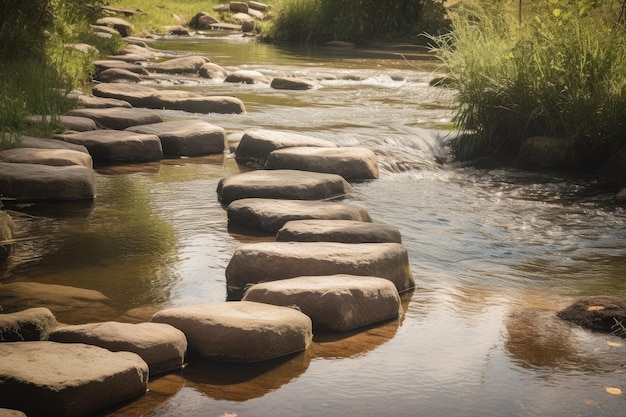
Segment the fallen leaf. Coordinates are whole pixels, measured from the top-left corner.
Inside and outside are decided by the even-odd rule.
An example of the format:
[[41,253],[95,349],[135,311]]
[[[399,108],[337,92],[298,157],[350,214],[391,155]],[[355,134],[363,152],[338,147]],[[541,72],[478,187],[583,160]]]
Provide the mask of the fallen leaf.
[[587,308],[587,311],[600,311],[605,309],[605,307],[603,306],[596,305],[592,306],[588,306]]
[[237,414],[235,413],[225,412],[225,413],[219,416],[220,417],[237,417]]
[[618,347],[622,346],[622,344],[618,342],[607,341],[608,346],[613,347]]
[[591,405],[595,404],[595,401],[592,399],[584,399],[585,404]]
[[620,395],[622,394],[622,390],[618,388],[612,387],[606,387],[606,392],[613,395]]

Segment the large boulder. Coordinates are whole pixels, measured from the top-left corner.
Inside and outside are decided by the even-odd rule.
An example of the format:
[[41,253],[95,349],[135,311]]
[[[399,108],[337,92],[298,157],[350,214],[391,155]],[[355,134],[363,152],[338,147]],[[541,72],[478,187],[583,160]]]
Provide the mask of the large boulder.
[[557,312],[557,316],[564,320],[572,322],[584,328],[602,331],[624,330],[619,328],[618,321],[626,328],[626,298],[611,296],[592,296],[581,299],[564,309]]
[[341,274],[382,277],[392,281],[400,293],[414,289],[415,283],[410,267],[407,252],[403,245],[395,243],[350,244],[331,242],[265,242],[241,245],[234,253],[226,269],[226,277],[228,298],[234,300],[241,299],[245,290],[252,284],[302,276],[332,275]]
[[295,306],[302,312],[311,318],[314,330],[335,331],[345,331],[379,322],[397,318],[402,312],[400,297],[394,283],[383,278],[340,274],[329,276],[306,276],[255,284],[245,292],[242,301],[253,301],[282,306]]
[[319,200],[340,197],[351,193],[352,187],[341,176],[333,174],[313,173],[294,170],[259,170],[234,175],[220,180],[217,187],[218,198],[225,206],[236,200],[246,198],[263,198],[309,200]]
[[136,133],[128,131],[108,130],[96,130],[98,131],[81,132],[66,134],[55,135],[56,138],[72,143],[83,145],[88,149],[91,156],[96,163],[122,162],[134,162],[155,161],[163,159],[163,152],[160,139],[156,135]]
[[274,234],[282,228],[287,222],[304,219],[327,219],[351,221],[355,223],[371,222],[371,218],[365,209],[357,206],[341,203],[317,201],[289,200],[254,198],[247,198],[234,201],[227,208],[227,214],[229,223],[243,226]]
[[50,310],[46,308],[32,308],[13,313],[0,314],[0,342],[34,341],[47,339],[49,334],[57,325],[56,319]]
[[44,416],[73,417],[84,416],[145,393],[147,388],[148,376],[148,366],[138,355],[128,352],[113,352],[99,347],[80,344],[64,344],[45,341],[0,343],[0,406],[21,410],[31,417]]
[[165,73],[176,74],[197,73],[202,66],[210,61],[207,57],[194,55],[170,59],[168,60],[156,63],[150,63],[145,66],[150,71]]
[[317,88],[318,86],[315,82],[308,80],[300,78],[290,77],[276,77],[271,80],[270,87],[274,89],[289,90],[307,90]]
[[162,113],[151,110],[130,108],[114,107],[108,108],[84,108],[71,110],[66,114],[90,118],[100,125],[108,129],[122,130],[132,126],[155,123],[163,122],[165,119]]
[[189,22],[189,27],[198,30],[209,30],[213,24],[219,23],[218,19],[205,12],[198,12]]
[[199,76],[203,78],[212,79],[224,80],[228,75],[228,71],[222,67],[216,64],[212,63],[205,63],[199,70]]
[[87,153],[74,150],[64,149],[19,148],[0,151],[0,162],[16,163],[35,164],[54,166],[68,166],[77,165],[92,168],[93,164],[91,156]]
[[337,220],[314,219],[310,220],[295,220],[285,223],[283,227],[278,230],[276,237],[276,241],[327,242],[356,243],[401,243],[402,239],[400,231],[394,226],[388,224],[349,220]]
[[236,150],[235,156],[238,163],[250,163],[264,166],[270,153],[278,149],[293,147],[336,147],[337,145],[329,141],[305,135],[288,132],[258,129],[254,130],[249,130],[245,132]]
[[161,141],[164,155],[175,156],[190,156],[223,153],[226,147],[226,134],[224,129],[222,128],[200,120],[175,120],[160,123],[130,127],[126,130],[138,133],[150,134],[158,136]]
[[93,170],[84,166],[75,165],[67,166],[55,166],[36,164],[0,162],[0,195],[20,201],[41,201],[80,200],[93,199],[96,194],[96,184]]
[[312,340],[312,328],[310,318],[295,309],[251,302],[224,302],[168,309],[158,312],[153,316],[152,321],[169,324],[183,331],[187,338],[190,349],[203,358],[214,360],[256,362],[280,357],[306,349]]
[[160,90],[142,85],[128,84],[105,83],[98,85],[93,88],[93,94],[98,97],[111,98],[125,101],[136,107],[141,107],[153,109],[165,109],[186,111],[186,112],[207,114],[208,113],[237,114],[245,112],[245,107],[242,101],[236,97],[226,96],[204,96],[187,91],[179,90]]
[[44,307],[50,310],[58,320],[64,323],[80,323],[111,319],[119,314],[111,306],[111,300],[100,292],[93,290],[78,288],[69,286],[31,282],[13,282],[0,285],[0,304],[6,313],[18,312],[28,308]]
[[320,148],[316,147],[292,147],[271,152],[265,165],[266,169],[293,169],[316,172],[337,174],[348,180],[360,180],[375,179],[379,177],[379,172],[376,154],[369,149],[357,147]]
[[183,366],[187,347],[187,341],[185,335],[179,330],[169,325],[161,323],[144,323],[134,324],[109,321],[110,322],[92,323],[62,327],[52,331],[49,336],[49,341],[68,343],[80,343],[98,346],[114,352],[125,351],[136,353],[148,364],[151,375],[178,369]]

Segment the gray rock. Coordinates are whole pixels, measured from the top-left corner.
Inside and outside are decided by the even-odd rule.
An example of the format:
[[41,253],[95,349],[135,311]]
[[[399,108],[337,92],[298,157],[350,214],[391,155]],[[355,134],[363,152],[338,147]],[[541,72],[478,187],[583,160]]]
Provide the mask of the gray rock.
[[99,347],[80,344],[63,344],[45,341],[5,343],[0,344],[0,389],[0,406],[22,410],[29,415],[69,417],[83,416],[146,393],[148,377],[148,367],[140,357],[131,352],[112,352]]
[[92,323],[62,327],[52,331],[49,336],[50,341],[66,343],[80,343],[98,346],[114,352],[125,351],[136,353],[148,364],[151,375],[182,368],[187,348],[187,341],[185,335],[179,330],[169,325],[160,323],[144,323],[134,324],[109,321],[110,322]]
[[584,328],[610,332],[616,329],[616,320],[626,326],[626,298],[611,296],[593,296],[581,299],[564,309],[557,312],[557,316],[564,320],[572,322]]
[[37,164],[53,166],[64,166],[79,165],[89,168],[93,167],[92,159],[89,154],[80,151],[65,149],[52,149],[30,148],[15,148],[0,151],[0,162],[14,163]]
[[132,61],[142,61],[153,60],[161,57],[165,54],[163,52],[153,48],[149,47],[145,44],[137,44],[129,43],[122,49],[116,53],[115,57],[116,59],[121,58],[125,60],[132,58]]
[[174,58],[169,60],[157,63],[150,63],[145,67],[150,71],[166,73],[174,74],[197,73],[202,66],[211,61],[207,58],[202,56],[186,56],[184,57]]
[[110,130],[99,130],[95,131],[83,132],[68,134],[55,135],[56,138],[72,143],[83,145],[88,149],[91,156],[96,163],[107,162],[137,162],[161,160],[163,157],[163,153],[160,139],[155,135],[141,134],[128,131]]
[[134,72],[129,71],[125,69],[117,68],[111,68],[100,72],[96,75],[96,80],[107,83],[137,83],[142,81],[142,76]]
[[241,31],[245,33],[250,33],[254,32],[256,25],[254,19],[251,18],[251,20],[247,20],[242,22]]
[[[247,13],[241,12],[232,15],[231,18],[235,21],[240,23],[243,25],[250,22],[254,22],[255,19]],[[243,29],[241,29],[245,32],[247,30]]]
[[212,63],[205,63],[199,70],[199,76],[203,78],[224,80],[228,75],[228,71],[222,67],[216,64]]
[[241,25],[225,23],[217,23],[212,25],[211,25],[210,29],[213,30],[219,30],[228,31],[239,32],[243,29]]
[[276,358],[300,351],[305,350],[312,340],[311,318],[294,309],[253,302],[224,302],[163,310],[153,316],[152,321],[169,324],[181,330],[186,335],[190,349],[203,358],[212,360],[254,362]]
[[97,20],[95,24],[99,26],[106,26],[115,29],[122,37],[126,37],[132,35],[133,25],[123,19],[118,18],[114,17],[105,17]]
[[408,260],[408,254],[403,245],[395,243],[350,244],[331,242],[265,242],[267,243],[246,244],[239,247],[235,252],[226,269],[227,290],[229,299],[236,300],[241,298],[245,290],[252,284],[302,276],[332,275],[341,274],[382,277],[392,281],[400,293],[413,289],[415,284]]
[[[72,116],[62,115],[60,118],[61,123],[65,129],[76,131],[83,131],[94,130],[98,128],[94,121],[88,118]],[[44,117],[39,115],[32,115],[26,118],[26,123],[33,125],[39,125],[44,122]],[[48,117],[46,117],[45,121],[48,121]]]
[[76,94],[77,102],[77,108],[90,108],[94,109],[115,108],[132,108],[131,104],[127,102],[122,100],[97,97],[92,95],[84,94]]
[[351,186],[341,176],[333,174],[314,173],[294,170],[257,170],[234,175],[220,180],[217,187],[218,200],[227,205],[236,200],[246,198],[266,198],[300,200],[319,200],[339,197],[349,194],[352,190]]
[[250,8],[249,9],[247,14],[257,20],[261,21],[266,19],[266,16],[262,11]]
[[379,173],[377,157],[371,150],[359,147],[316,148],[312,147],[294,147],[273,151],[268,157],[265,168],[270,169],[294,169],[340,175],[347,180],[363,180],[379,178]]
[[0,342],[32,341],[41,340],[46,340],[49,334],[57,325],[56,319],[49,309],[40,307],[28,309],[13,313],[5,314],[0,314]]
[[190,156],[223,153],[226,147],[226,134],[223,128],[198,120],[175,120],[160,123],[131,127],[126,130],[138,133],[150,134],[158,136],[162,142],[163,154],[173,156]]
[[269,10],[269,5],[264,3],[253,1],[249,1],[248,3],[249,9],[257,10],[260,11],[264,12]]
[[73,323],[106,320],[117,316],[117,312],[111,307],[111,300],[98,291],[79,288],[69,286],[28,282],[14,282],[0,285],[0,304],[6,313],[17,312],[27,308],[42,307],[47,307],[59,321],[66,323]]
[[521,145],[518,157],[522,165],[528,167],[546,169],[561,169],[568,166],[571,141],[569,138],[559,138],[536,136],[525,140]]
[[253,84],[266,84],[270,82],[270,78],[258,71],[252,70],[238,70],[229,74],[225,80],[225,82],[230,83]]
[[277,233],[276,238],[277,241],[333,242],[348,243],[402,243],[401,232],[395,227],[387,224],[348,220],[296,220],[287,222]]
[[238,114],[245,112],[245,107],[242,101],[234,97],[226,96],[202,96],[191,92],[179,90],[159,90],[154,88],[138,85],[101,84],[94,87],[93,92],[96,96],[108,98],[113,98],[126,101],[137,107],[142,107],[156,109],[161,109],[180,110],[195,113],[204,113]]
[[161,29],[166,33],[170,35],[177,36],[191,36],[191,34],[188,29],[187,29],[181,25],[169,25],[161,27],[163,28]]
[[271,80],[270,87],[275,89],[290,90],[307,90],[317,88],[318,84],[312,81],[300,78],[288,77],[276,77]]
[[236,150],[235,156],[238,163],[249,163],[257,165],[264,166],[270,153],[278,149],[293,147],[338,147],[332,142],[305,135],[288,132],[257,129],[255,130],[249,130],[245,132]]
[[36,164],[16,163],[2,163],[0,165],[0,195],[20,201],[75,200],[94,199],[96,192],[95,176],[92,169],[77,165],[67,166],[53,166]]
[[371,218],[364,209],[356,206],[341,203],[313,201],[268,199],[260,198],[246,198],[232,202],[227,208],[227,212],[229,223],[236,224],[256,229],[274,234],[286,225],[285,224],[294,220],[314,219],[351,220],[355,223],[370,222]]
[[230,2],[229,5],[229,11],[233,13],[237,13],[239,12],[243,13],[247,13],[249,8],[248,3],[246,2]]
[[163,116],[160,112],[143,109],[125,108],[113,107],[111,108],[99,108],[77,109],[70,110],[66,115],[85,117],[92,119],[101,126],[108,129],[122,130],[129,127],[139,125],[157,123],[161,122],[165,120]]
[[21,142],[20,147],[23,148],[53,149],[67,149],[81,152],[88,153],[88,151],[85,147],[81,145],[71,144],[61,140],[45,138],[39,138],[27,136],[23,136]]
[[387,320],[398,318],[402,313],[400,297],[394,284],[383,278],[340,274],[328,276],[306,276],[256,284],[249,288],[245,293],[241,301],[252,301],[282,306],[295,306],[303,313],[311,318],[314,330],[333,331],[345,331]]
[[142,66],[138,64],[130,63],[117,59],[112,59],[108,60],[99,60],[93,61],[93,64],[97,73],[110,69],[121,69],[141,75],[149,75],[149,72]]
[[189,25],[191,28],[199,30],[206,30],[210,29],[212,25],[220,22],[218,19],[212,16],[205,12],[199,12],[190,20]]

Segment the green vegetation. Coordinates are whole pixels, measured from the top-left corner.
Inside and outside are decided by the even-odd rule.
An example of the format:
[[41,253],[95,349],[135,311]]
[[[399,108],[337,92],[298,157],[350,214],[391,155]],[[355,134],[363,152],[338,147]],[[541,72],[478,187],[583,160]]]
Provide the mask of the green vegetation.
[[599,2],[594,1],[546,0],[539,2],[501,0],[493,2],[466,2],[452,13],[453,32],[434,39],[436,43],[435,51],[443,61],[454,87],[458,89],[458,106],[455,120],[459,129],[469,132],[451,144],[458,160],[467,160],[483,155],[517,152],[523,140],[536,135],[571,138],[571,166],[593,171],[626,144],[626,32],[623,22],[624,2],[615,0]]
[[[106,40],[92,35],[88,24],[96,19],[105,0],[30,0],[26,2],[19,0],[0,0],[0,85],[0,149],[15,146],[19,140],[18,134],[26,131],[33,134],[48,135],[60,127],[59,116],[74,106],[75,102],[69,96],[70,91],[88,79],[92,71],[91,62],[96,56],[97,52],[81,52],[67,45],[75,43],[88,43],[106,54],[121,45],[119,40]],[[37,126],[35,131],[27,131],[23,119],[32,113],[45,116],[46,123]]]
[[384,2],[373,0],[279,0],[274,2],[276,7],[274,25],[267,35],[275,40],[306,43],[321,44],[334,40],[361,43],[372,41],[404,40],[419,43],[422,33],[438,34],[447,29],[446,11],[444,5],[445,0],[391,0]]

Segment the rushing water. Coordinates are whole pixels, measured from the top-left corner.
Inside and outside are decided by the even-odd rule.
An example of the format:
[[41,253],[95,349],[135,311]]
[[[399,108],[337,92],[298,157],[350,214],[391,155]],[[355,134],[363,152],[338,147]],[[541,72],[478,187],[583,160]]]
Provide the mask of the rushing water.
[[[247,127],[287,130],[331,140],[339,144],[367,146],[378,154],[382,176],[378,180],[353,184],[354,191],[346,202],[364,207],[374,219],[400,228],[418,286],[414,292],[404,296],[405,315],[401,319],[349,334],[316,336],[315,344],[303,354],[255,365],[194,362],[183,371],[153,379],[148,394],[105,415],[109,416],[349,416],[621,416],[626,408],[623,395],[610,395],[605,387],[626,389],[625,346],[610,346],[606,341],[621,342],[612,336],[584,331],[555,319],[554,312],[581,296],[607,294],[626,296],[626,212],[615,205],[596,179],[532,173],[511,169],[480,170],[448,164],[444,139],[450,126],[452,93],[427,86],[437,67],[433,60],[406,61],[399,56],[329,50],[294,50],[226,37],[209,39],[161,40],[154,45],[162,49],[198,52],[230,70],[251,68],[269,75],[293,75],[319,80],[321,88],[310,91],[274,91],[266,85],[225,85],[208,80],[162,81],[161,88],[186,88],[209,94],[233,94],[245,101],[246,115],[184,115],[171,111],[171,117],[196,117],[224,127],[235,141]],[[32,206],[15,218],[19,236],[37,237],[19,245],[0,282],[31,281],[99,290],[113,300],[116,316],[100,318],[139,321],[160,308],[226,300],[224,269],[239,244],[271,238],[229,231],[224,209],[218,204],[215,189],[220,178],[240,172],[231,155],[169,160],[134,166],[97,168],[98,195],[93,205]],[[85,311],[67,311],[59,320],[71,323],[85,321]]]

